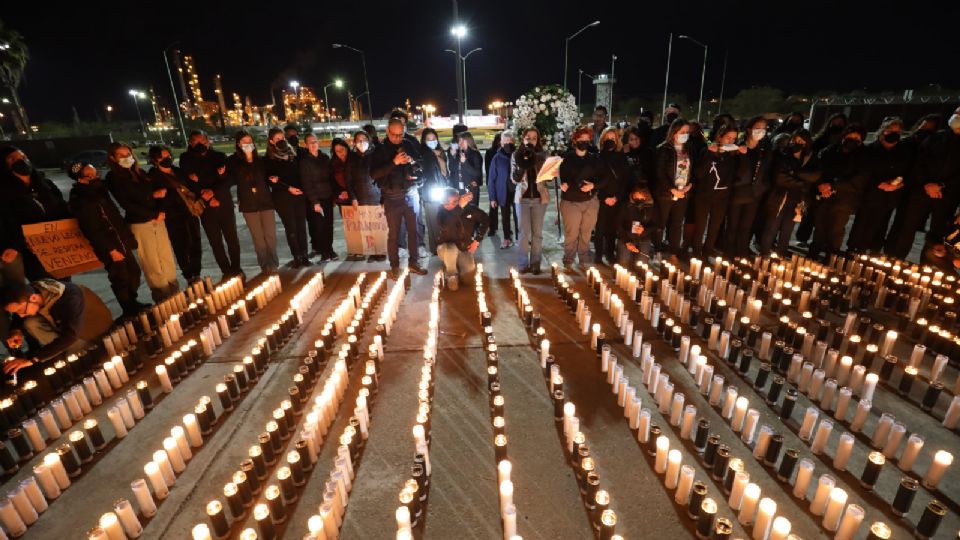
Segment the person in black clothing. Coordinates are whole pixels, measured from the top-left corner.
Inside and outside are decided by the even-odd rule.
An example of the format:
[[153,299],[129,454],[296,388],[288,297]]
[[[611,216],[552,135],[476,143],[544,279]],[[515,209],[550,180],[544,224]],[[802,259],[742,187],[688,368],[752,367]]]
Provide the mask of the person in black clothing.
[[863,201],[856,214],[847,244],[848,250],[861,253],[869,251],[879,252],[884,243],[892,214],[901,202],[909,176],[908,172],[913,163],[915,155],[913,146],[905,143],[901,139],[903,128],[902,120],[897,117],[887,117],[879,126],[877,140],[865,146],[857,174],[864,177]]
[[[668,133],[674,121],[680,118],[680,110],[678,105],[671,103],[665,109],[662,116],[662,124],[653,129],[647,143],[647,147],[654,151],[657,148],[666,140],[668,140]],[[656,198],[656,193],[653,194]]]
[[747,152],[747,148],[736,144],[738,130],[735,124],[722,124],[713,131],[714,142],[703,149],[695,161],[694,176],[697,187],[693,194],[694,216],[694,230],[691,243],[694,255],[699,258],[713,256],[720,234],[721,227],[726,216],[731,196],[731,188],[735,182],[741,156]]
[[452,292],[458,289],[460,275],[472,272],[475,266],[474,255],[489,226],[489,218],[486,213],[470,203],[471,193],[460,195],[456,189],[446,188],[444,202],[437,216],[437,252],[443,263],[447,285]]
[[298,150],[298,157],[297,161],[302,188],[306,195],[308,205],[307,212],[307,219],[313,251],[320,256],[321,262],[337,260],[339,255],[333,250],[334,205],[335,192],[330,173],[330,158],[321,150],[317,136],[311,133],[304,136],[305,147]]
[[656,149],[654,175],[652,189],[659,221],[657,230],[666,235],[667,245],[661,246],[662,242],[659,236],[654,242],[659,251],[669,252],[674,262],[678,262],[681,246],[681,238],[684,220],[693,185],[693,174],[694,156],[689,145],[690,133],[690,125],[686,120],[677,118],[671,125],[666,138]]
[[887,253],[899,258],[904,258],[909,254],[916,232],[930,215],[931,220],[925,242],[933,247],[932,254],[941,258],[945,253],[943,239],[960,200],[960,106],[950,116],[946,128],[931,135],[922,143],[916,161],[915,177],[902,219],[898,216],[892,229],[897,232],[891,245],[887,245]]
[[815,202],[813,208],[815,228],[813,241],[810,246],[808,255],[816,260],[825,251],[828,255],[839,254],[842,248],[847,223],[858,207],[863,196],[866,179],[862,173],[864,166],[862,154],[866,132],[859,124],[853,123],[847,125],[842,132],[840,141],[825,148],[819,155],[822,178],[816,187]]
[[[849,123],[845,114],[841,113],[834,113],[828,119],[820,133],[814,138],[812,150],[813,154],[819,156],[829,146],[839,143],[844,136],[844,131]],[[799,247],[810,247],[816,224],[817,216],[822,216],[823,212],[819,210],[820,205],[827,200],[822,197],[814,195],[810,198],[808,210],[797,227],[795,235]],[[822,249],[822,245],[818,249]]]
[[[15,354],[3,364],[3,372],[11,376],[26,367],[39,363],[44,363],[64,353],[80,350],[87,345],[80,336],[85,310],[85,300],[82,288],[72,283],[65,283],[50,279],[42,279],[31,282],[6,285],[0,292],[0,303],[6,312],[17,317],[14,327],[7,339],[7,346]],[[29,360],[20,352],[25,340],[24,331],[29,336],[30,356]]]
[[591,125],[593,132],[593,137],[592,142],[593,146],[592,150],[597,152],[600,148],[601,142],[601,137],[604,131],[609,127],[607,123],[608,117],[608,109],[603,105],[597,105],[594,110],[593,115],[593,121]]
[[[363,131],[359,131],[354,134],[354,148],[348,159],[348,182],[354,197],[354,201],[357,206],[377,206],[381,205],[382,195],[376,182],[370,175],[370,169],[374,151],[366,133]],[[371,262],[378,262],[386,260],[386,255],[370,255],[367,260]]]
[[560,211],[564,228],[564,244],[563,263],[566,269],[570,269],[576,256],[581,266],[586,266],[588,262],[590,239],[596,225],[599,208],[598,193],[605,189],[608,177],[601,174],[601,169],[596,155],[589,151],[592,145],[592,127],[582,126],[574,131],[571,139],[572,147],[565,155],[559,169],[561,196]]
[[776,250],[781,254],[786,253],[795,223],[800,221],[805,210],[810,187],[818,183],[821,176],[818,158],[811,152],[812,140],[809,131],[800,128],[791,135],[790,141],[785,150],[775,155],[773,166],[773,185],[764,207],[764,227],[760,242],[761,255],[768,256],[776,241]]
[[[488,189],[488,195],[490,187],[491,164],[494,157],[500,149],[502,145],[502,133],[496,133],[490,147],[486,151],[483,156],[484,160],[484,176]],[[488,233],[489,236],[493,236],[497,233],[498,223],[498,207],[494,204],[494,200],[491,198],[488,215],[490,216],[491,222]]]
[[516,197],[515,186],[512,180],[512,170],[511,166],[513,154],[516,148],[514,132],[505,130],[500,136],[503,143],[493,157],[488,167],[487,176],[487,189],[491,211],[490,215],[491,230],[495,227],[498,214],[502,219],[503,229],[503,236],[500,247],[505,250],[513,245],[513,231],[517,230],[519,234],[519,223],[516,216],[514,201]]
[[9,249],[16,250],[21,256],[26,277],[30,280],[50,277],[39,260],[27,246],[21,226],[63,219],[70,217],[66,202],[57,186],[40,171],[33,166],[27,156],[20,150],[11,146],[0,148],[0,201],[0,213],[7,224],[8,233],[1,240],[4,251]]
[[274,206],[284,226],[284,231],[292,257],[290,266],[294,268],[302,268],[312,265],[308,257],[306,222],[306,203],[299,176],[299,169],[296,159],[296,150],[284,137],[283,132],[273,127],[268,133],[268,144],[264,166],[267,176],[270,181]]
[[448,159],[448,166],[450,173],[450,187],[457,189],[462,193],[468,191],[474,195],[470,203],[475,206],[479,205],[480,186],[483,182],[483,159],[478,150],[472,134],[463,131],[456,139],[456,144],[452,144],[450,148],[450,155]]
[[637,261],[642,260],[648,263],[653,251],[653,241],[656,237],[657,217],[652,195],[645,186],[638,184],[631,189],[628,203],[621,205],[616,224],[617,236],[619,240],[619,263],[631,269]]
[[135,316],[139,311],[148,306],[137,301],[137,294],[141,280],[141,270],[134,253],[137,248],[137,242],[98,174],[96,168],[88,163],[79,162],[71,164],[68,175],[76,182],[69,194],[69,209],[99,260],[104,264],[111,287],[125,317]]
[[368,139],[371,143],[372,150],[376,150],[380,146],[381,142],[379,138],[377,133],[376,128],[373,124],[365,124],[360,128],[368,135]]
[[[641,111],[637,121],[636,127],[639,138],[642,142],[641,145],[648,150],[652,151],[654,148],[648,145],[653,133],[654,114],[648,109]],[[629,140],[625,139],[624,144],[629,144]]]
[[622,151],[618,134],[615,128],[606,128],[599,137],[600,151],[597,157],[602,187],[598,193],[599,206],[594,237],[594,263],[603,265],[605,256],[607,264],[614,264],[617,260],[616,252],[617,220],[621,208],[626,202],[631,189],[636,182],[626,156]]
[[841,142],[845,128],[849,125],[849,121],[846,115],[841,112],[830,115],[822,129],[814,138],[812,149],[814,153],[818,154],[827,147],[835,144]]
[[758,209],[770,185],[769,175],[774,153],[771,141],[767,134],[767,123],[763,117],[758,116],[749,120],[745,126],[743,146],[747,149],[746,153],[740,156],[737,175],[732,189],[727,218],[725,248],[728,255],[735,257],[745,257],[751,254],[750,245],[754,224]]
[[788,114],[775,131],[775,134],[786,133],[791,135],[800,129],[803,129],[804,117],[803,113],[799,111],[793,111]]
[[296,150],[296,149],[300,148],[299,139],[299,128],[294,124],[288,124],[283,129],[285,139],[292,148]]
[[241,130],[235,137],[236,152],[227,158],[228,182],[236,185],[238,206],[243,216],[252,239],[258,263],[263,273],[272,274],[277,272],[279,265],[277,249],[274,201],[269,191],[265,161],[259,156],[252,135]]
[[443,202],[444,189],[448,186],[449,171],[447,165],[447,153],[440,142],[437,132],[432,128],[427,127],[422,130],[419,150],[422,157],[422,184],[420,188],[422,193],[424,220],[425,224],[429,224],[428,235],[428,246],[431,253],[435,253],[436,245],[436,233],[435,226],[437,213]]
[[180,168],[191,182],[190,187],[206,206],[201,217],[201,222],[218,267],[225,278],[242,275],[240,263],[240,249],[233,198],[226,177],[226,155],[212,148],[206,135],[201,130],[190,133],[188,150],[180,155],[179,164]]
[[653,150],[647,147],[646,143],[650,130],[645,136],[644,131],[638,128],[632,127],[627,129],[625,133],[623,150],[631,170],[631,177],[635,183],[645,185],[648,189],[652,182],[655,156]]
[[388,255],[391,267],[391,276],[395,278],[399,277],[399,245],[398,240],[401,224],[406,224],[407,245],[412,247],[408,251],[408,267],[412,273],[425,275],[426,271],[418,265],[416,230],[416,208],[420,205],[417,190],[420,181],[421,170],[412,156],[417,154],[417,149],[403,135],[404,130],[403,121],[393,117],[388,124],[387,139],[373,156],[371,166],[371,177],[377,181],[382,193],[384,209],[388,224]]
[[206,205],[189,189],[190,181],[181,169],[173,164],[172,154],[167,147],[151,146],[148,155],[153,167],[147,174],[155,184],[166,188],[166,195],[163,200],[162,207],[166,215],[166,225],[176,260],[183,276],[188,284],[200,279],[201,275],[202,240],[200,234],[200,221],[198,216],[202,215]]

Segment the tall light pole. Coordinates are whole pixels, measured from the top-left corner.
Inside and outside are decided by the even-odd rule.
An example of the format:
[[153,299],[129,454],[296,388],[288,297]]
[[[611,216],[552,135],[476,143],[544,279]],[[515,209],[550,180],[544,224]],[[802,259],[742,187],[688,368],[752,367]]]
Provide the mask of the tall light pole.
[[293,89],[295,99],[296,99],[298,113],[302,105],[299,92],[297,91],[300,86],[300,82],[294,80],[289,82],[289,86]]
[[[472,53],[484,50],[479,47],[473,49],[466,54],[460,57],[460,63],[462,70],[463,97],[464,109],[468,108],[466,80],[466,61]],[[457,56],[458,52],[450,49],[445,49],[445,52],[449,52]]]
[[128,91],[128,94],[132,96],[135,103],[135,106],[140,125],[141,133],[146,138],[146,132],[143,121],[139,106],[138,98],[144,98],[147,96],[141,91],[132,89]]
[[345,44],[334,43],[332,48],[344,48],[360,54],[362,63],[366,100],[368,104],[368,111],[371,121],[373,118],[373,111],[366,66],[365,59],[365,54],[363,51]]
[[584,26],[570,36],[566,38],[565,42],[564,65],[563,88],[566,92],[567,86],[568,57],[569,42],[578,35],[587,29],[601,24],[599,20],[597,20]]
[[169,50],[178,42],[173,42],[163,51],[164,60],[171,88],[173,100],[174,108],[176,112],[180,128],[184,143],[185,146],[187,142],[186,133],[178,100],[176,91],[168,58]]
[[579,74],[578,77],[578,82],[577,103],[578,112],[579,114],[581,105],[582,101],[581,98],[582,82],[582,76],[586,75],[590,80],[594,80],[594,76],[584,72],[582,69],[578,69]]
[[[671,32],[670,35],[668,45],[668,51],[666,71],[664,92],[663,103],[661,110],[661,116],[666,109],[667,103],[667,97],[669,78],[670,66],[672,50],[672,43],[673,35]],[[661,123],[663,123],[664,118],[661,118]]]
[[720,91],[718,109],[717,114],[720,114],[722,111],[723,98],[725,83],[725,79],[727,67],[728,53],[728,49],[725,49],[723,69],[722,74],[721,87]]
[[457,99],[458,115],[460,124],[464,124],[464,112],[465,106],[464,101],[463,74],[463,57],[461,53],[462,38],[466,36],[467,30],[465,26],[461,24],[457,24],[451,29],[451,33],[457,38],[457,47],[455,53],[456,61]]
[[686,39],[702,47],[704,51],[704,55],[699,102],[698,107],[697,121],[699,122],[701,118],[702,105],[705,79],[705,73],[707,62],[707,55],[708,49],[707,45],[688,35],[680,35],[679,39]]
[[343,81],[340,79],[336,79],[336,80],[328,84],[323,87],[325,104],[325,108],[327,121],[329,124],[330,118],[330,109],[327,90],[330,86],[334,86],[338,88],[343,88]]
[[613,87],[615,80],[615,65],[617,58],[617,54],[612,54],[611,66],[610,79],[610,106],[608,112],[608,119],[612,121],[613,115]]

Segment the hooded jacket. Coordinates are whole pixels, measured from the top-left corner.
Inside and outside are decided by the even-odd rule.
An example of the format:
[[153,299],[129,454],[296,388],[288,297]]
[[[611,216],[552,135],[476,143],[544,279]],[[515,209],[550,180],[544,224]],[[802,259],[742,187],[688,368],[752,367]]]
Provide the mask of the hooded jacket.
[[738,164],[738,168],[733,187],[731,202],[735,204],[744,204],[759,201],[770,188],[770,172],[773,161],[774,152],[770,139],[765,137],[759,141],[754,148],[748,148],[747,153],[740,156]]
[[162,199],[153,198],[154,191],[160,188],[145,172],[136,165],[128,169],[111,162],[109,171],[105,180],[110,192],[125,213],[125,221],[130,224],[141,224],[156,220],[162,210]]
[[487,187],[488,195],[491,201],[496,201],[497,205],[502,207],[513,203],[513,195],[509,192],[515,190],[514,185],[511,179],[511,165],[513,152],[507,152],[505,148],[501,147],[492,157],[488,172],[488,180]]
[[924,184],[931,183],[941,184],[944,196],[955,198],[960,196],[957,192],[960,191],[960,136],[948,128],[929,136],[921,145],[918,157],[916,161],[916,179],[921,190]]
[[841,140],[824,148],[819,154],[819,158],[822,175],[820,183],[830,183],[835,193],[828,199],[833,199],[834,203],[841,204],[853,208],[857,208],[865,190],[866,176],[862,174],[864,150],[862,145],[852,150],[845,150]]
[[622,205],[618,216],[616,229],[618,239],[622,242],[635,244],[652,241],[655,237],[654,232],[657,221],[657,211],[652,201],[648,201],[640,204],[629,201]]
[[199,179],[195,182],[191,181],[187,184],[195,194],[199,197],[202,190],[208,189],[212,190],[220,205],[233,207],[233,200],[229,189],[230,184],[226,176],[219,173],[219,169],[226,165],[227,155],[211,148],[202,153],[196,151],[191,148],[180,155],[179,162],[179,167],[187,177],[194,173]]
[[233,184],[237,185],[237,198],[240,213],[246,213],[273,210],[274,206],[265,170],[265,159],[255,154],[252,162],[248,162],[244,153],[238,151],[227,158],[227,172],[226,181],[228,185]]
[[316,157],[305,148],[298,151],[298,164],[300,180],[304,191],[312,206],[322,201],[330,199],[335,196],[330,173],[330,157],[320,150]]
[[128,257],[138,246],[129,226],[124,220],[118,208],[111,198],[105,185],[101,182],[87,184],[76,183],[70,191],[68,207],[77,220],[79,227],[90,243],[98,259],[105,264],[112,261],[110,252],[115,250]]
[[[472,148],[468,148],[465,152],[458,149],[456,155],[448,155],[449,183],[450,187],[457,189],[471,189],[470,182],[476,182],[478,187],[483,185],[483,158],[480,153]],[[460,157],[461,153],[464,153],[466,157],[465,161],[461,162]]]
[[486,235],[489,225],[489,218],[487,214],[472,204],[462,209],[459,204],[451,210],[440,207],[437,216],[437,244],[454,243],[461,251],[465,251],[473,241],[481,241]]
[[806,161],[784,151],[776,153],[773,166],[773,187],[767,201],[768,207],[776,209],[778,214],[784,210],[793,210],[796,205],[805,200],[809,192],[810,187],[818,183],[821,177],[821,172],[818,159],[813,155],[808,155]]
[[367,152],[362,154],[357,151],[351,152],[348,158],[347,166],[348,190],[352,198],[358,201],[358,205],[372,206],[379,205],[381,201],[380,189],[375,180],[371,177],[370,172],[373,150],[368,148]]
[[419,153],[412,143],[405,139],[398,145],[394,144],[387,139],[374,153],[371,159],[370,174],[380,188],[383,199],[402,199],[412,190],[416,189],[421,183],[422,168],[418,170],[416,163],[401,165],[394,164],[393,159],[401,149],[416,160]]

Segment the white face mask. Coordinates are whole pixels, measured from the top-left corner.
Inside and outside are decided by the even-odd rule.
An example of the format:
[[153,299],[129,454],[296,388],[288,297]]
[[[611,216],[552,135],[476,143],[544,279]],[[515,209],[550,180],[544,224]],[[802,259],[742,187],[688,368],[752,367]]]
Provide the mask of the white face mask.
[[752,129],[751,132],[752,136],[754,140],[759,140],[764,138],[766,134],[766,129]]
[[133,167],[136,162],[135,158],[131,156],[118,159],[118,164],[122,167],[128,169]]
[[357,142],[357,147],[360,153],[365,153],[369,147],[369,143],[366,141],[362,141],[358,143]]
[[427,140],[426,143],[427,147],[432,150],[436,149],[438,145],[438,141],[436,140]]
[[256,149],[255,144],[249,143],[245,144],[242,144],[241,147],[242,151],[249,154],[252,154],[255,150]]
[[689,138],[689,134],[685,133],[681,134],[678,134],[676,138],[677,143],[681,144],[685,144],[688,140]]
[[948,124],[951,129],[960,129],[960,115],[955,113],[949,117]]

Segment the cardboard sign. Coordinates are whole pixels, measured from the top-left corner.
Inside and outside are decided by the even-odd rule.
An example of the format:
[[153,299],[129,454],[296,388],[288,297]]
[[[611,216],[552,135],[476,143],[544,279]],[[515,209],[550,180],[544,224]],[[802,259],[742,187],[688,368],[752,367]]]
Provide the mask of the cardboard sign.
[[359,206],[355,208],[349,205],[340,206],[348,254],[379,255],[385,255],[387,251],[387,236],[388,228],[382,206]]
[[21,226],[28,247],[40,261],[47,272],[57,279],[103,267],[94,253],[90,244],[80,230],[76,219],[73,218]]

